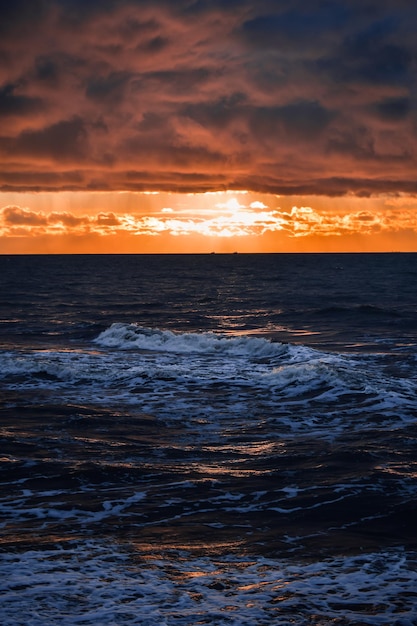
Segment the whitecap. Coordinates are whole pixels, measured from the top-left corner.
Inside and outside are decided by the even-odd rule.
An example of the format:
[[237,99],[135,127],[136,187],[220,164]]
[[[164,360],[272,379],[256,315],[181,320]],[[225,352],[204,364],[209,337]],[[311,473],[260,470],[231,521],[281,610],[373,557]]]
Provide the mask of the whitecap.
[[126,349],[134,349],[180,353],[225,354],[251,357],[253,358],[281,356],[287,352],[288,348],[285,344],[272,342],[262,338],[243,336],[233,337],[216,334],[211,332],[193,333],[183,333],[164,330],[146,328],[133,324],[114,323],[99,335],[95,341],[98,345],[111,348]]

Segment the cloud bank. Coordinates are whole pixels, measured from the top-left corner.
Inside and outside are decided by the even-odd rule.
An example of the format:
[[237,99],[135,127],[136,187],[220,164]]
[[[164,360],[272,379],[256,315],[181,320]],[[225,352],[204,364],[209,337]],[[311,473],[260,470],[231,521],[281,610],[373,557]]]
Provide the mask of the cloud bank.
[[[157,190],[195,192],[224,189],[240,189],[292,195],[323,194],[334,196],[342,194],[417,193],[417,104],[417,6],[406,0],[328,0],[176,0],[16,0],[0,2],[0,191],[83,190]],[[82,227],[118,227],[111,220],[122,219],[104,215],[101,224],[86,222]],[[32,216],[32,220],[47,219],[48,224],[31,224],[38,227],[65,224],[65,216],[56,219]],[[8,218],[24,220],[26,214],[15,212]],[[161,228],[169,224],[169,216],[163,217]]]
[[176,237],[194,235],[212,238],[258,237],[278,232],[287,238],[320,237],[341,237],[353,235],[365,236],[408,232],[417,235],[417,214],[413,206],[385,208],[378,211],[359,210],[355,212],[316,210],[311,207],[292,207],[289,211],[279,207],[271,208],[260,202],[241,204],[235,198],[225,203],[219,203],[208,211],[186,209],[182,211],[165,208],[153,214],[101,212],[96,215],[83,215],[54,211],[48,213],[17,206],[8,206],[0,209],[0,237],[35,237],[61,235],[106,237],[115,235],[148,236],[157,237],[165,234]]

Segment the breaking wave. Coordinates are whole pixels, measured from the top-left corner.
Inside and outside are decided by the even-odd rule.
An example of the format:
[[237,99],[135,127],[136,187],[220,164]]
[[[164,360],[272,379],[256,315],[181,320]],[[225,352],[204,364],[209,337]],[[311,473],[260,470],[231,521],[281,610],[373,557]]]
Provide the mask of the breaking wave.
[[99,335],[95,342],[99,345],[110,348],[147,350],[180,353],[226,354],[253,357],[271,357],[285,355],[289,349],[287,345],[280,343],[274,343],[261,338],[240,336],[241,337],[227,337],[210,332],[194,333],[177,333],[167,330],[151,329],[132,324],[114,323]]

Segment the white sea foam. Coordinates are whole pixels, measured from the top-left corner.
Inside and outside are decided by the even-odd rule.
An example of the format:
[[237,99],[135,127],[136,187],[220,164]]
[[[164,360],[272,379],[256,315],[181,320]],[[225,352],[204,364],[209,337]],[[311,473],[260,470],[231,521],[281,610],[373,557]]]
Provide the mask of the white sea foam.
[[334,437],[342,430],[373,428],[373,414],[379,425],[414,421],[417,385],[415,379],[389,375],[372,355],[353,356],[322,352],[303,346],[286,345],[252,337],[226,337],[208,333],[179,333],[141,328],[135,325],[114,324],[97,338],[98,349],[51,350],[4,352],[0,360],[0,375],[10,389],[42,389],[48,392],[52,401],[83,402],[87,404],[125,405],[170,421],[186,419],[192,428],[199,423],[197,436],[237,418],[253,421],[261,416],[275,424],[273,430],[281,435],[303,433],[313,430],[321,436]]
[[166,330],[144,328],[134,324],[128,325],[114,322],[110,327],[100,334],[96,341],[98,345],[112,348],[125,349],[135,349],[180,353],[225,354],[252,357],[269,357],[280,356],[286,353],[288,349],[286,345],[279,343],[273,343],[262,338],[240,336],[236,337],[227,337],[208,332],[198,333],[176,333]]
[[86,625],[194,626],[198,623],[220,626],[255,626],[268,623],[279,626],[340,623],[388,626],[412,626],[417,620],[417,555],[399,549],[355,556],[305,562],[261,558],[195,558],[184,552],[167,556],[142,556],[131,548],[91,541],[78,541],[53,549],[4,554],[0,566],[1,622],[3,626],[46,626],[58,623],[62,626]]
[[[45,528],[56,520],[60,522],[85,527],[91,524],[96,524],[115,516],[120,520],[129,515],[146,496],[146,492],[138,491],[127,497],[122,495],[116,499],[103,499],[100,505],[96,505],[96,510],[82,509],[74,507],[69,509],[67,503],[68,492],[57,492],[39,491],[31,498],[32,493],[28,490],[24,490],[20,493],[14,494],[12,498],[0,498],[0,514],[4,521],[0,524],[0,528],[6,527],[13,518],[15,523],[41,519]],[[92,493],[97,500],[97,495],[91,487],[84,490],[88,499]],[[52,495],[62,496],[61,500],[57,497],[52,499]],[[31,504],[33,500],[39,503],[35,506]]]

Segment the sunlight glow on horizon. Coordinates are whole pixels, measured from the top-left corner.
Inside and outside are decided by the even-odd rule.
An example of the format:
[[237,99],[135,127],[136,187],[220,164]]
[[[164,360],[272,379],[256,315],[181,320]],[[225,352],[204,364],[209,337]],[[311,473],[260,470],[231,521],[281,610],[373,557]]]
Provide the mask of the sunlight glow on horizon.
[[67,192],[28,194],[3,194],[0,198],[0,253],[39,253],[39,244],[55,252],[148,252],[252,251],[256,252],[289,251],[366,251],[417,250],[417,199],[412,197],[363,198],[288,197],[244,191],[224,191],[186,194],[163,192]]

